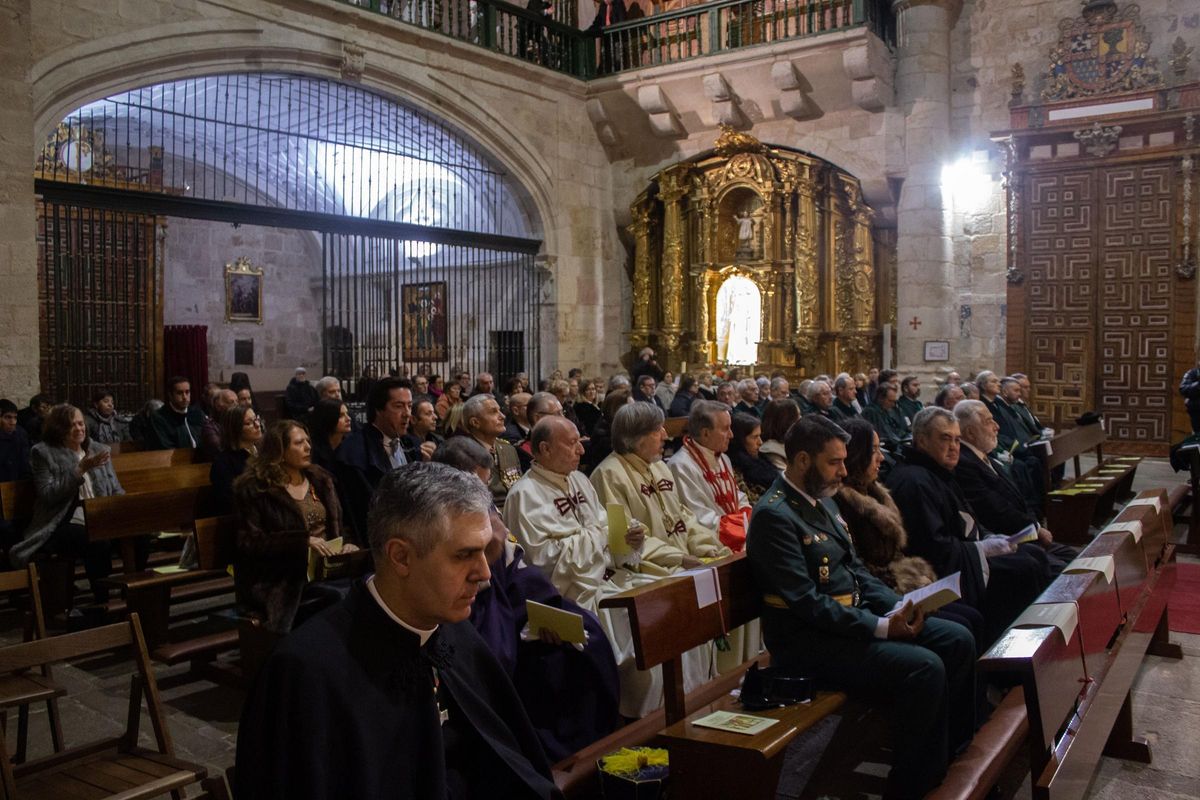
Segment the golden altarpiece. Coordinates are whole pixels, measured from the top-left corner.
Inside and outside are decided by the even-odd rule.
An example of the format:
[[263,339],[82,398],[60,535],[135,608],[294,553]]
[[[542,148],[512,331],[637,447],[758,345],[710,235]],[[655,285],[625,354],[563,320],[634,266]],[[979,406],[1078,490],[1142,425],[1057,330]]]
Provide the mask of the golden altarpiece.
[[[674,370],[753,364],[756,371],[780,371],[792,376],[844,370],[860,371],[880,362],[880,320],[894,318],[894,281],[877,269],[872,209],[864,203],[859,179],[805,152],[763,144],[749,135],[725,127],[713,150],[661,170],[632,205],[632,350],[655,346],[660,362]],[[756,331],[757,352],[740,360],[733,357],[729,328]],[[736,287],[741,291],[740,305],[727,303],[722,290]]]

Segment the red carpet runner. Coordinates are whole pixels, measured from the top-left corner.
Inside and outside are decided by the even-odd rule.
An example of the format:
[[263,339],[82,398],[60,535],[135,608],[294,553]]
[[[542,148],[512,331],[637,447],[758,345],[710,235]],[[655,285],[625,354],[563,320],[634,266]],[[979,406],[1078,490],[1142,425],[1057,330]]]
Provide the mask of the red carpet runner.
[[1200,564],[1178,564],[1175,584],[1169,600],[1170,626],[1172,631],[1193,634],[1200,634]]

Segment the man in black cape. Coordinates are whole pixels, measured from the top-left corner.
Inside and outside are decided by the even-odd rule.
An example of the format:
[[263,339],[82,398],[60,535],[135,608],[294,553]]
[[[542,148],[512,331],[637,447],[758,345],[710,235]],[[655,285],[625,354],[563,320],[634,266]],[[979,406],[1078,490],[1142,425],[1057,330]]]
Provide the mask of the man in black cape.
[[937,406],[923,409],[914,421],[912,445],[901,450],[900,460],[885,481],[901,513],[909,539],[907,554],[926,558],[940,578],[961,571],[962,600],[984,614],[987,633],[983,648],[989,646],[1049,584],[1052,576],[1046,553],[1034,544],[1011,545],[1006,537],[993,534],[980,524],[952,476],[960,455],[960,430],[953,413]]
[[492,498],[478,478],[443,464],[415,464],[384,475],[373,500],[367,525],[377,574],[355,585],[347,599],[303,625],[280,643],[258,676],[244,710],[239,730],[235,795],[241,800],[285,798],[292,800],[371,800],[375,798],[560,798],[542,749],[508,677],[468,619],[478,586],[491,577],[483,550],[493,536],[488,516]]

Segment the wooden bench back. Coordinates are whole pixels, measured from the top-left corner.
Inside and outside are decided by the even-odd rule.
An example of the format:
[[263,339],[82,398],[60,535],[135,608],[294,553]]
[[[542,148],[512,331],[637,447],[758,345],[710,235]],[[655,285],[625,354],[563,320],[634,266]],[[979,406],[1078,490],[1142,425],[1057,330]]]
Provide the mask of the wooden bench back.
[[198,565],[201,570],[222,570],[235,561],[237,553],[237,517],[232,515],[204,518],[195,520],[195,531]]
[[1051,442],[1053,452],[1047,457],[1046,464],[1050,469],[1077,459],[1081,455],[1095,449],[1099,461],[1102,451],[1102,445],[1107,439],[1106,430],[1099,424],[1092,424],[1073,428],[1059,433],[1054,436]]
[[708,565],[717,570],[722,596],[721,601],[699,609],[694,578],[690,575],[670,576],[604,599],[600,604],[606,608],[625,609],[628,613],[638,669],[645,670],[657,666],[746,623],[759,617],[759,599],[754,585],[749,563],[742,552]]
[[126,473],[143,470],[160,470],[183,465],[197,463],[200,456],[199,450],[190,448],[178,448],[167,450],[144,450],[115,453],[112,457],[112,464],[119,480],[124,482]]
[[209,486],[211,465],[207,463],[196,463],[172,466],[168,468],[128,471],[118,477],[126,494],[151,493],[179,489]]
[[674,439],[682,437],[687,430],[688,417],[667,417],[664,423],[664,426],[670,438]]
[[1095,675],[1102,671],[1109,648],[1121,626],[1122,618],[1115,577],[1111,584],[1102,573],[1090,572],[1086,573],[1060,575],[1038,599],[1038,603],[1074,603],[1078,606],[1080,643],[1088,676]]
[[27,521],[32,518],[36,501],[36,490],[31,479],[0,483],[0,505],[2,509],[3,519],[12,522],[18,522]]
[[1114,581],[1116,585],[1118,605],[1123,621],[1134,608],[1137,601],[1141,594],[1148,576],[1143,552],[1140,544],[1135,541],[1131,533],[1124,531],[1099,534],[1081,553],[1081,557],[1094,557],[1110,555],[1114,558]]
[[96,498],[84,500],[84,510],[89,539],[95,541],[123,539],[170,530],[191,530],[197,515],[196,508],[204,508],[208,502],[209,487],[193,487],[156,492]]

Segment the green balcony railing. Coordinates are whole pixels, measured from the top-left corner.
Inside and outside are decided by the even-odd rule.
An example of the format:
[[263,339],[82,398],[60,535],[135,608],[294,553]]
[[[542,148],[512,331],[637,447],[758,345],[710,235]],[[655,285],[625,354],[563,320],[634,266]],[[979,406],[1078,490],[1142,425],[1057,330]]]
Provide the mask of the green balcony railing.
[[559,4],[555,1],[553,14],[545,15],[498,0],[342,0],[349,4],[585,80],[608,74],[671,63],[747,47],[807,37],[865,26],[890,46],[895,44],[895,22],[890,0],[723,0],[614,24],[597,33],[581,30],[554,20]]

